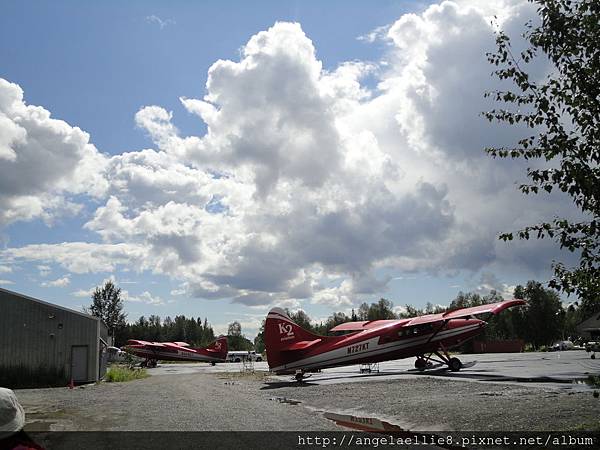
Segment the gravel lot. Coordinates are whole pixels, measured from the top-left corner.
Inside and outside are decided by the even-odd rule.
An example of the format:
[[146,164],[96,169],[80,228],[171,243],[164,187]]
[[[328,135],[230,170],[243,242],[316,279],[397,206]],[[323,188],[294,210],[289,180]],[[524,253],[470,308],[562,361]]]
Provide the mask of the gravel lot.
[[200,431],[241,430],[289,430],[340,431],[340,427],[322,415],[327,412],[382,419],[412,431],[447,430],[569,430],[579,428],[599,427],[600,400],[593,397],[591,390],[546,388],[537,386],[457,381],[423,376],[416,379],[405,379],[320,385],[308,383],[301,385],[273,380],[260,373],[244,375],[237,373],[203,373],[157,376],[125,383],[101,383],[71,390],[66,388],[21,390],[15,392],[26,410],[27,431],[63,430]]

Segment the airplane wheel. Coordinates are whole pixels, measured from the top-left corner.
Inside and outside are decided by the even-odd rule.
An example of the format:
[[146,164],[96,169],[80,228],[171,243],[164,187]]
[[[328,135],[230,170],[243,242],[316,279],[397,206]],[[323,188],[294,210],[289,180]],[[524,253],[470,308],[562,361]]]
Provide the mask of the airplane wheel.
[[449,360],[448,365],[451,371],[458,371],[461,369],[462,365],[461,361],[457,358],[454,357]]
[[596,358],[595,354],[592,354],[591,357],[591,359],[595,359]]
[[422,371],[423,369],[424,371],[427,365],[427,364],[425,360],[421,358],[417,358],[415,361],[415,368]]
[[154,368],[157,367],[157,361],[153,360],[149,362],[148,367]]
[[214,366],[217,364],[215,362],[211,362],[211,365]]

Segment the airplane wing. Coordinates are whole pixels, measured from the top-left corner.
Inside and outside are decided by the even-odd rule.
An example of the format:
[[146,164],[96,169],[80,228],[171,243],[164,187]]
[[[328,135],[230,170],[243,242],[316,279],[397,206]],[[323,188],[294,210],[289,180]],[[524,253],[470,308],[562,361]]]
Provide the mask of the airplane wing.
[[388,319],[390,320],[359,321],[357,322],[349,322],[343,323],[329,330],[330,332],[347,331],[362,331],[386,326],[394,324],[401,324],[409,320]]
[[168,347],[170,348],[187,350],[188,349],[184,347],[186,346],[181,346],[179,342],[166,342],[162,343],[152,343],[158,346]]
[[144,345],[151,344],[151,342],[141,340],[131,339],[127,341],[127,344],[134,345]]
[[505,309],[515,306],[527,304],[525,300],[520,300],[515,299],[506,301],[494,303],[468,308],[464,308],[446,312],[442,314],[444,319],[449,319],[464,318],[473,315],[477,315],[487,313],[497,314]]
[[166,347],[166,345],[162,343],[158,342],[144,342],[143,346],[144,345],[147,347],[153,349],[151,348],[157,349]]
[[526,304],[526,301],[513,299],[506,301],[488,304],[467,308],[461,308],[438,314],[433,314],[421,316],[412,319],[405,324],[407,326],[411,326],[426,323],[436,322],[455,319],[466,318],[471,316],[489,313],[497,314],[505,309],[515,306]]

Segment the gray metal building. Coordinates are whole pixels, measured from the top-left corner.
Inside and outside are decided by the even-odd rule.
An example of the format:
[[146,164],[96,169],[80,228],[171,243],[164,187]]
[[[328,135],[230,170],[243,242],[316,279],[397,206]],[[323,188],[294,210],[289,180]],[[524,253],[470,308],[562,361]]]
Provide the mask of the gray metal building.
[[100,319],[89,315],[0,288],[0,386],[11,387],[24,387],[64,385],[72,380],[79,383],[97,381],[105,374],[106,365],[107,328]]

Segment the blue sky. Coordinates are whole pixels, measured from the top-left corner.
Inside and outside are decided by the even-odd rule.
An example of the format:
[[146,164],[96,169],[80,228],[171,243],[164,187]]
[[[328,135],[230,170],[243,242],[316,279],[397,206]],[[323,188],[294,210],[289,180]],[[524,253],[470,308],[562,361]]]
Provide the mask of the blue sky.
[[[570,214],[569,203],[560,197],[524,198],[515,189],[526,168],[521,162],[492,162],[483,151],[484,145],[499,145],[516,140],[519,131],[487,125],[477,113],[488,107],[482,93],[497,86],[484,56],[494,45],[488,18],[497,14],[506,30],[517,30],[533,12],[524,1],[476,3],[468,0],[444,3],[415,1],[245,2],[3,2],[0,23],[0,173],[7,181],[0,184],[0,283],[6,288],[77,309],[89,303],[89,290],[111,277],[127,292],[126,311],[132,321],[145,314],[206,316],[219,332],[235,319],[251,337],[270,306],[301,308],[317,319],[385,296],[398,305],[448,304],[460,290],[487,293],[492,287],[508,295],[513,286],[531,279],[548,279],[552,258],[564,258],[549,243],[499,244],[497,234],[558,213]],[[543,74],[543,61],[532,69]]]

